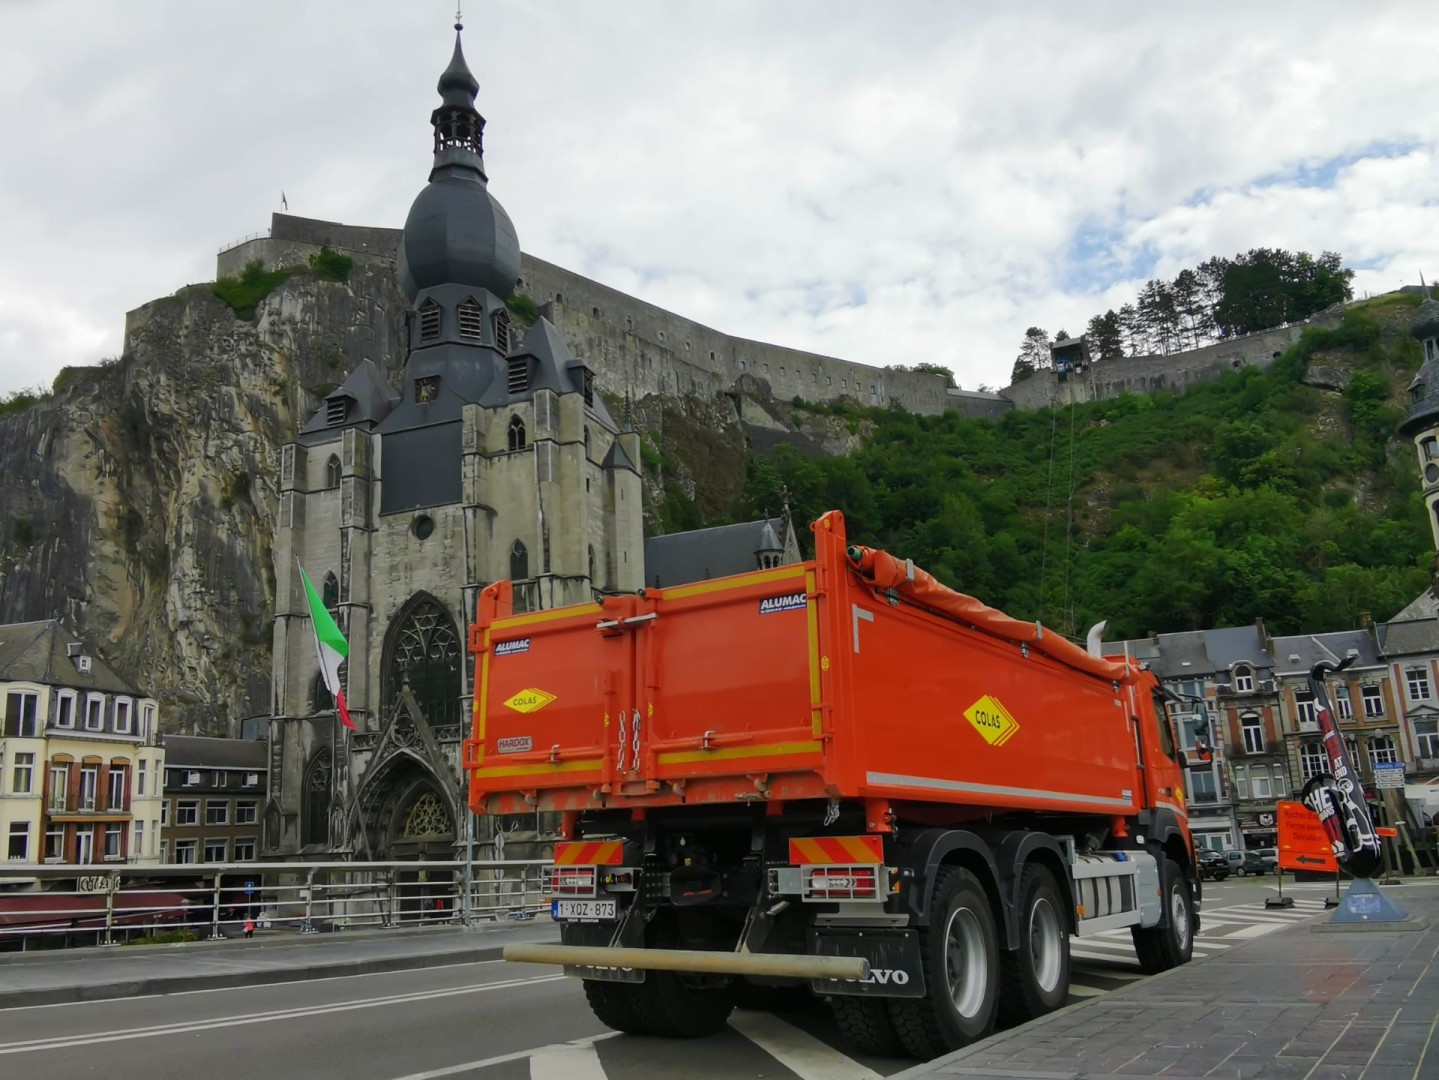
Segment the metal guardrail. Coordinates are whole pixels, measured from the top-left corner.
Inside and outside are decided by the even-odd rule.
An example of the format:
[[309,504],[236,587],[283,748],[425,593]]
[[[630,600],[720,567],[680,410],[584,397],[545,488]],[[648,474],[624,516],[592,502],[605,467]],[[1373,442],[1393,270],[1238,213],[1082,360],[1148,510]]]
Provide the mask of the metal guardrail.
[[228,251],[254,240],[264,238],[269,238],[270,234],[270,229],[265,229],[245,236],[219,248],[217,254],[223,254]]
[[248,930],[264,934],[282,931],[305,933],[414,925],[453,925],[513,918],[528,919],[548,907],[540,873],[547,860],[477,860],[469,864],[460,861],[129,864],[122,866],[0,863],[0,951],[82,944],[114,945],[146,940],[214,940],[241,936]]

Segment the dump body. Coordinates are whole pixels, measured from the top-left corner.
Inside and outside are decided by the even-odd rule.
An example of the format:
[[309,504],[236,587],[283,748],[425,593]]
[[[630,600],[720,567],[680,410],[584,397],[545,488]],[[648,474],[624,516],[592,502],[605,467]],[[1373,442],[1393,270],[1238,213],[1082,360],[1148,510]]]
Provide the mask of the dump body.
[[550,611],[511,615],[507,582],[485,589],[470,640],[477,662],[473,736],[464,746],[473,808],[480,812],[573,811],[815,799],[876,799],[904,809],[902,816],[943,823],[998,810],[1129,816],[1145,806],[1184,804],[1177,764],[1164,757],[1141,769],[1145,745],[1155,742],[1155,678],[1132,663],[1094,657],[1038,625],[1012,620],[880,552],[847,551],[842,516],[832,512],[815,523],[816,558],[800,564]]

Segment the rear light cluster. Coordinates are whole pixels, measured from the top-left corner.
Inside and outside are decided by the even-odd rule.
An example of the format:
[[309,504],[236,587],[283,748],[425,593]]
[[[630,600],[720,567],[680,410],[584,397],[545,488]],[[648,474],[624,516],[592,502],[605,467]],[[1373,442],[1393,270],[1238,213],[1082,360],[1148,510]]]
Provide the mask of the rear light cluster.
[[819,901],[876,900],[881,898],[880,879],[880,867],[871,865],[823,865],[804,867],[804,899]]
[[546,868],[549,895],[561,897],[593,897],[597,895],[597,868],[593,866],[563,866],[553,865]]

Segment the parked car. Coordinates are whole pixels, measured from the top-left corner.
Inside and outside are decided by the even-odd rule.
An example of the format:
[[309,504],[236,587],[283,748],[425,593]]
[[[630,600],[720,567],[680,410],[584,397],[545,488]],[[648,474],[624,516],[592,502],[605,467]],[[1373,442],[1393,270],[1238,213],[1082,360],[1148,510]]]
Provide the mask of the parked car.
[[1232,850],[1223,853],[1231,872],[1238,876],[1244,876],[1248,874],[1265,874],[1267,871],[1265,862],[1258,851],[1240,851]]
[[1278,871],[1277,862],[1278,853],[1276,848],[1261,848],[1256,851],[1264,863],[1264,868],[1266,873]]
[[1230,866],[1223,853],[1217,850],[1209,848],[1199,848],[1197,855],[1197,859],[1202,879],[1224,880],[1230,873]]

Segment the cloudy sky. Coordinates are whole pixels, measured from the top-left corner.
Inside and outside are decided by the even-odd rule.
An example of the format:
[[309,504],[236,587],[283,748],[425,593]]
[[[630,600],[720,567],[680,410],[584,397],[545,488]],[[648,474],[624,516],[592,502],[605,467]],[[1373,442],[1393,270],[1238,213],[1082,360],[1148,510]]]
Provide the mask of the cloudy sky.
[[[1079,333],[1090,315],[1132,298],[1139,282],[1261,244],[1343,253],[1363,294],[1439,276],[1438,3],[1343,2],[1162,4],[931,0],[469,0],[465,49],[480,83],[491,189],[510,211],[525,250],[727,332],[881,365],[929,360],[952,367],[964,387],[1004,386],[1026,326]],[[165,0],[0,0],[0,394],[50,382],[59,368],[118,354],[125,310],[213,276],[216,249],[266,227],[284,189],[292,213],[359,224],[398,226],[427,176],[436,79],[450,56],[453,7],[443,0],[256,0],[228,5]]]

